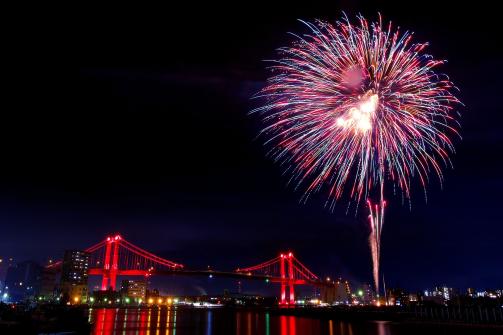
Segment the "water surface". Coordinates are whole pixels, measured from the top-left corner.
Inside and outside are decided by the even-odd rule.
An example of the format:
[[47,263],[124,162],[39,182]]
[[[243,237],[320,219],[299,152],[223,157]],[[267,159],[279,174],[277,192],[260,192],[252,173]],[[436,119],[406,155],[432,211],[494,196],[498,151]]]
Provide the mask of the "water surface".
[[419,334],[425,335],[442,334],[464,335],[479,334],[503,334],[503,328],[483,328],[472,326],[398,323],[383,321],[363,322],[350,322],[293,316],[283,316],[270,313],[266,311],[225,309],[207,309],[167,307],[161,309],[155,308],[94,308],[89,310],[89,320],[93,325],[93,334],[106,335],[110,334],[173,335],[198,334],[213,335],[229,334],[244,335],[362,335],[373,334],[378,335]]

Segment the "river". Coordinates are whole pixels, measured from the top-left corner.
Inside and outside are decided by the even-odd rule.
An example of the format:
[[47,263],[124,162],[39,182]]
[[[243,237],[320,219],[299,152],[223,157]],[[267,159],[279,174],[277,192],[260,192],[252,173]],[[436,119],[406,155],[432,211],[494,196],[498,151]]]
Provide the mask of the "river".
[[503,328],[485,328],[451,325],[397,323],[384,321],[372,321],[350,322],[293,316],[286,316],[274,314],[261,310],[217,309],[208,309],[167,307],[162,309],[154,308],[90,308],[88,316],[88,321],[93,324],[92,334],[109,335],[107,334],[172,335],[201,334],[208,335],[223,335],[227,334],[246,335],[360,335],[373,334],[377,335],[420,334],[424,335],[443,334],[469,335],[474,334],[503,334]]

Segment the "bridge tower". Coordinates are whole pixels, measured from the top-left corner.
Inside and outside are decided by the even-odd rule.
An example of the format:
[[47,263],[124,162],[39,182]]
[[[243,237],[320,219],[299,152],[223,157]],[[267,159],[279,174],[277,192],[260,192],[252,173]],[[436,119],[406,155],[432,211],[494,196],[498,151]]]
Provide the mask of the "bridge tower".
[[265,277],[267,282],[271,281],[280,285],[280,294],[279,305],[295,305],[295,285],[305,285],[307,284],[316,285],[320,283],[320,279],[297,259],[295,257],[291,251],[287,253],[282,253],[275,258],[251,267],[236,269],[236,272],[248,275],[253,275]]
[[116,287],[116,283],[118,268],[119,246],[120,235],[116,235],[115,237],[107,237],[106,241],[105,254],[105,258],[103,266],[102,281],[101,290],[107,290],[110,286],[114,291]]
[[289,300],[291,305],[295,305],[294,283],[295,278],[294,277],[293,257],[293,255],[290,251],[288,255],[289,273],[289,295],[290,299]]
[[[294,274],[293,255],[290,251],[288,254],[280,254],[280,264],[281,286],[281,293],[280,304],[283,305],[289,304],[293,305],[295,304],[294,281],[295,281]],[[288,284],[288,288],[289,298],[287,302],[286,288]],[[286,276],[286,264],[288,264],[288,279]]]

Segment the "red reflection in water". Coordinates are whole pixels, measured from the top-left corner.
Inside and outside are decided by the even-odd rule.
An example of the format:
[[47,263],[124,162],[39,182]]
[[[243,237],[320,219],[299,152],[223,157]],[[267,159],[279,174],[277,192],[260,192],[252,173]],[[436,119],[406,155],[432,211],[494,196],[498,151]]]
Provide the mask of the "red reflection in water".
[[280,316],[280,331],[281,335],[296,335],[296,322],[295,317],[291,316]]
[[139,324],[139,335],[143,335],[146,333],[147,325],[147,311],[143,310],[140,311]]
[[289,335],[295,335],[296,333],[296,321],[294,317],[293,316],[289,316]]
[[115,321],[116,309],[108,309],[104,308],[102,309],[98,309],[96,314],[94,332],[95,335],[110,335],[114,333],[115,325]]
[[394,333],[387,322],[376,322],[363,325],[331,320],[320,320],[311,318],[279,315],[258,312],[244,311],[229,312],[228,310],[221,310],[203,311],[195,309],[172,309],[163,307],[147,309],[143,308],[113,309],[92,309],[90,319],[93,324],[93,335],[109,335],[113,334],[128,335],[169,335],[208,334],[217,335],[231,333],[238,335],[307,335],[311,334],[322,335],[353,335],[364,333],[380,335],[390,335]]
[[105,309],[98,309],[95,315],[94,322],[95,323],[94,330],[94,334],[96,335],[103,334],[104,320],[105,315],[106,311]]

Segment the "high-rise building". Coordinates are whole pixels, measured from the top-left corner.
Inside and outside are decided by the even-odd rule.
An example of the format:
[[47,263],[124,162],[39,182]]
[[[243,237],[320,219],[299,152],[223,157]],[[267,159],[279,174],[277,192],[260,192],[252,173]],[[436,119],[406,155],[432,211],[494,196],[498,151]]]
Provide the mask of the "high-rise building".
[[62,265],[62,269],[61,282],[70,282],[76,284],[87,284],[88,280],[89,256],[88,252],[76,250],[66,250],[64,256]]
[[140,300],[145,301],[147,288],[147,284],[145,280],[123,280],[121,286],[121,291],[123,295],[129,298],[137,300],[142,299]]
[[8,296],[8,301],[17,302],[32,298],[38,294],[42,268],[37,262],[31,261],[24,261],[8,268],[3,292]]
[[64,256],[62,266],[61,280],[60,285],[61,292],[63,299],[68,301],[71,303],[82,303],[87,301],[88,293],[87,287],[88,281],[89,255],[87,252],[78,250],[66,250]]

